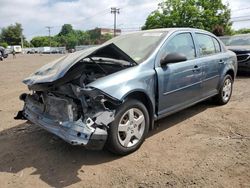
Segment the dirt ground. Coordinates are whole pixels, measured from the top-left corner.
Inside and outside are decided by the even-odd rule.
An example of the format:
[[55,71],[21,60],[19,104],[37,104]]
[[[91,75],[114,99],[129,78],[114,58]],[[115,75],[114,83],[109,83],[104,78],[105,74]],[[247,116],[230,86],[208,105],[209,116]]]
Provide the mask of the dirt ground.
[[20,81],[45,63],[60,56],[58,55],[18,55],[14,60],[12,56],[0,63],[0,177],[1,187],[121,187],[250,187],[250,76],[241,76],[236,79],[232,98],[228,105],[222,106],[215,106],[210,102],[204,102],[168,117],[158,122],[158,126],[152,131],[140,149],[133,154],[123,157],[117,157],[106,151],[89,151],[79,147],[73,147],[49,133],[27,122],[13,119],[17,111],[22,108],[22,103],[18,98],[22,92],[27,92],[27,88]]

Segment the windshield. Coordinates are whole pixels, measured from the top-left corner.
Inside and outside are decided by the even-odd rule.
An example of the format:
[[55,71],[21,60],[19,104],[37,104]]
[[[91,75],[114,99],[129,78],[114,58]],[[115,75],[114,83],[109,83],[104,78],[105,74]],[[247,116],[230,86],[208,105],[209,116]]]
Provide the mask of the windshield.
[[113,43],[117,46],[128,55],[135,61],[138,63],[140,63],[144,61],[150,55],[167,33],[166,31],[144,31],[146,32],[141,32],[124,35],[122,35],[111,40],[106,43]]
[[223,40],[221,37],[221,39],[227,47],[228,46],[243,46],[250,45],[250,35],[243,35],[239,36],[236,36],[228,37],[227,40]]

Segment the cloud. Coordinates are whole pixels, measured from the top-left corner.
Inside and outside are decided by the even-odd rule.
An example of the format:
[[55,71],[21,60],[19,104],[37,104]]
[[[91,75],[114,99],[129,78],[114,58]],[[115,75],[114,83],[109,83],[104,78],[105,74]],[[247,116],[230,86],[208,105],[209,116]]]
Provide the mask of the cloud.
[[143,25],[148,14],[157,8],[158,0],[117,0],[102,1],[96,0],[75,0],[71,1],[67,0],[55,0],[51,1],[47,0],[31,0],[27,1],[19,0],[1,0],[0,13],[1,20],[0,21],[0,27],[5,27],[16,22],[22,23],[25,36],[29,39],[36,35],[47,35],[46,26],[52,26],[52,34],[56,34],[60,29],[62,24],[67,23],[72,24],[74,28],[85,30],[97,27],[113,27],[113,16],[110,12],[110,8],[113,6],[120,8],[120,13],[117,18],[117,26],[125,28],[138,28]]
[[[136,30],[144,24],[147,17],[150,13],[156,9],[158,4],[162,0],[110,0],[106,1],[94,0],[31,0],[27,1],[21,0],[1,0],[0,13],[0,28],[5,27],[16,22],[22,23],[24,29],[24,33],[27,38],[30,39],[34,36],[39,35],[47,35],[48,33],[45,27],[48,26],[52,26],[52,34],[57,34],[64,23],[68,23],[72,24],[74,28],[85,30],[97,27],[113,27],[113,16],[110,12],[110,8],[114,6],[120,8],[120,13],[117,18],[117,25],[125,31]],[[229,2],[231,9],[241,9],[247,6],[249,0],[240,0],[236,1],[232,0],[223,0],[223,2]],[[232,11],[232,16],[235,17],[245,15],[249,15],[249,9],[239,11]],[[250,26],[250,21],[246,22],[235,22],[233,26],[236,28]]]
[[250,9],[249,0],[223,0],[224,3],[229,3],[229,7],[231,8],[231,16],[233,23],[233,28],[236,29],[245,28],[249,28],[250,26]]

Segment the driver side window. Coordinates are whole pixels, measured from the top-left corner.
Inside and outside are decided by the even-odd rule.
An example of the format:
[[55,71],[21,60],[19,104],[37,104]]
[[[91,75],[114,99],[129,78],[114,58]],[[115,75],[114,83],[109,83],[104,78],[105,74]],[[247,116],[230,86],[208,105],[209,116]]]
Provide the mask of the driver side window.
[[186,56],[188,60],[190,59],[194,59],[195,57],[195,50],[194,43],[192,37],[190,33],[182,33],[173,37],[167,44],[165,48],[165,54],[174,53],[178,53],[182,54]]

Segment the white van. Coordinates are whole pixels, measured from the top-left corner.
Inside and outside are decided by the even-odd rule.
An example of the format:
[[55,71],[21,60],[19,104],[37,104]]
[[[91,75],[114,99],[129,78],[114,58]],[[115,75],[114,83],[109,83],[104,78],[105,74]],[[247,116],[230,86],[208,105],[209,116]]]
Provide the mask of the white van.
[[13,46],[8,46],[8,49],[12,50],[11,51],[12,53],[13,49],[16,53],[22,53],[22,47],[19,45],[15,45]]

